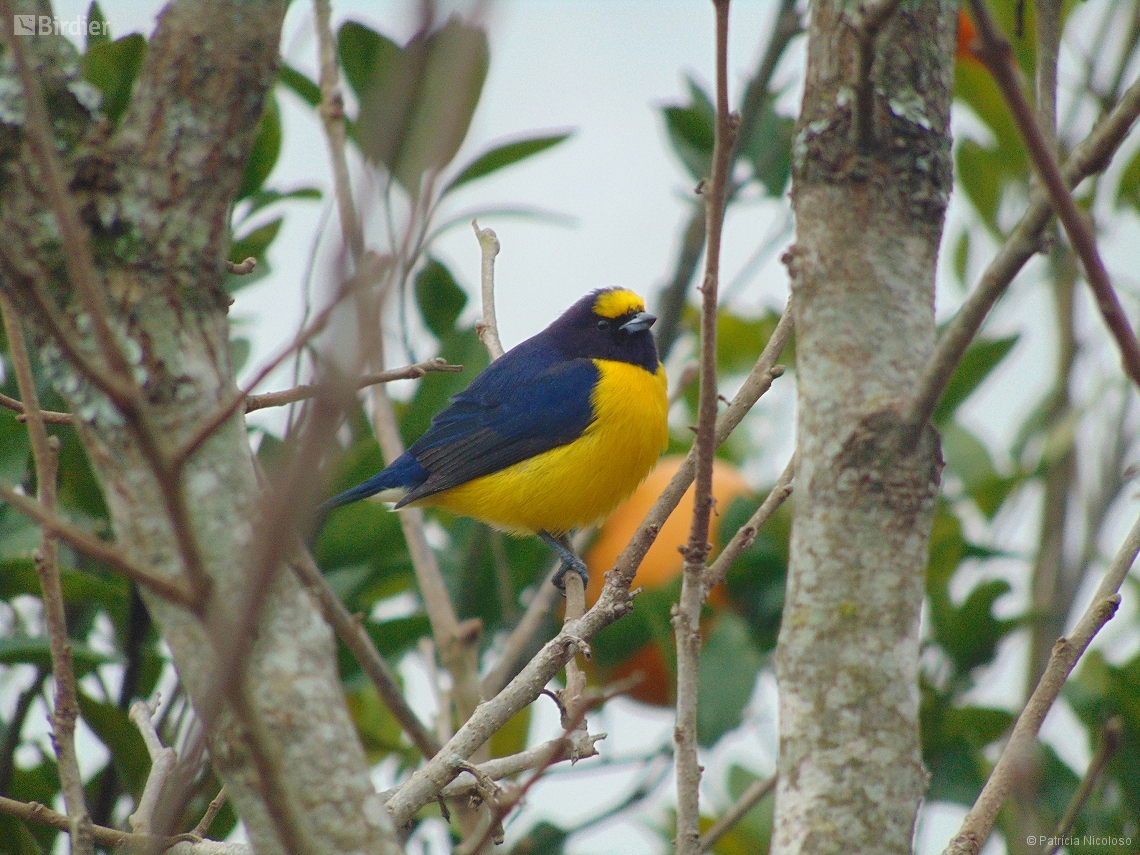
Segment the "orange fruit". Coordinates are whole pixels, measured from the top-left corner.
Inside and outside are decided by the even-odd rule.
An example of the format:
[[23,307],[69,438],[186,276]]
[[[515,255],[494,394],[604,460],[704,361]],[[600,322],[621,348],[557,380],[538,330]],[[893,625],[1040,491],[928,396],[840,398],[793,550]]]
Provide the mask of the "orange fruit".
[[[588,605],[595,602],[604,584],[604,576],[641,523],[645,515],[680,467],[684,456],[670,456],[661,459],[655,469],[629,499],[617,508],[601,526],[598,538],[585,556],[590,576],[586,597]],[[683,571],[683,557],[677,549],[688,542],[696,489],[691,485],[662,528],[638,570],[631,587],[662,588],[678,578]],[[672,651],[663,652],[655,642],[649,642],[603,676],[611,683],[639,674],[643,678],[626,693],[645,703],[662,706],[671,704],[675,686]],[[715,553],[717,546],[718,512],[723,513],[736,498],[750,493],[751,489],[738,468],[720,459],[714,461],[713,481],[714,515],[710,524],[710,537]],[[710,595],[710,602],[716,607],[725,606],[726,600],[721,584]]]

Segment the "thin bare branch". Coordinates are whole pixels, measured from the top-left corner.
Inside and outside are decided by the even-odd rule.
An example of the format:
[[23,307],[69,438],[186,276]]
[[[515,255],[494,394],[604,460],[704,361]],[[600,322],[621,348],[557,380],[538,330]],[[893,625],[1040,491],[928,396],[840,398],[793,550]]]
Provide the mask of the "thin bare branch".
[[343,97],[339,87],[339,68],[336,45],[331,28],[331,10],[329,0],[315,0],[314,4],[320,63],[319,81],[321,94],[320,114],[324,123],[333,173],[338,214],[340,218],[342,235],[351,252],[354,263],[359,264],[364,252],[363,234],[354,203],[346,154],[347,138]]
[[153,831],[155,813],[167,779],[177,760],[177,754],[174,749],[163,745],[152,721],[152,711],[149,705],[142,701],[137,701],[130,707],[129,718],[136,726],[142,736],[152,763],[144,788],[135,810],[128,819],[132,830],[141,834],[149,834]]
[[190,834],[200,837],[205,837],[208,832],[211,825],[225,803],[227,798],[227,793],[226,788],[222,786],[216,796],[212,799],[203,815],[199,821],[191,831]]
[[1086,216],[1080,212],[1053,155],[1051,145],[1042,132],[1022,90],[1021,82],[1010,44],[998,30],[985,3],[980,0],[970,0],[981,44],[975,52],[988,68],[1006,99],[1039,175],[1049,194],[1052,205],[1081,261],[1101,314],[1120,349],[1124,371],[1140,387],[1140,345],[1115,292],[1097,246],[1096,236]]
[[44,510],[39,504],[16,492],[12,487],[0,482],[0,497],[22,513],[34,520],[80,552],[100,561],[161,597],[189,609],[193,602],[192,593],[176,581],[162,578],[135,564],[116,547]]
[[502,356],[504,351],[499,334],[495,309],[494,288],[494,261],[500,249],[500,244],[494,231],[490,229],[480,229],[476,220],[472,219],[472,225],[481,248],[481,289],[483,316],[477,327],[478,335],[489,353],[492,361]]
[[[920,429],[930,418],[956,367],[993,306],[1028,260],[1040,249],[1040,236],[1052,213],[1048,193],[1038,188],[1032,194],[1026,211],[940,339],[919,383],[919,390],[904,415],[905,422],[911,426],[916,441]],[[1140,112],[1140,80],[1131,85],[1113,109],[1073,151],[1062,170],[1066,186],[1074,187],[1087,176],[1103,170],[1130,130]]]
[[[356,380],[356,389],[362,389],[375,385],[408,379],[419,379],[429,372],[461,372],[464,366],[449,364],[441,357],[435,357],[423,362],[401,368],[369,374]],[[247,396],[245,400],[245,412],[249,413],[260,409],[285,405],[317,397],[327,390],[319,384],[303,384],[287,390]]]
[[236,264],[227,260],[225,264],[227,272],[236,275],[247,275],[253,272],[257,264],[256,258],[252,257],[247,257],[242,263]]
[[755,781],[725,813],[722,817],[715,822],[700,838],[700,852],[704,853],[709,851],[716,843],[725,834],[774,788],[777,779],[775,775],[769,778]]
[[423,723],[407,703],[396,676],[378,651],[359,619],[352,616],[320,572],[307,551],[300,548],[290,565],[301,582],[312,593],[319,604],[326,619],[355,657],[373,684],[384,703],[425,758],[433,757],[440,749],[440,742]]
[[[75,745],[75,727],[79,715],[76,684],[59,571],[57,534],[43,526],[41,545],[34,556],[42,590],[45,621],[49,638],[55,687],[51,737],[57,759],[62,791],[71,825],[72,851],[78,855],[90,855],[93,851],[90,821]],[[27,425],[35,464],[38,490],[38,505],[46,516],[56,516],[59,439],[48,435],[40,411],[39,402],[23,329],[9,300],[0,293],[0,307],[14,371],[28,417]]]
[[1113,716],[1105,722],[1095,750],[1085,774],[1053,831],[1051,838],[1056,841],[1045,855],[1056,855],[1072,828],[1081,809],[1108,763],[1119,747],[1123,729],[1123,722],[1119,716]]
[[703,579],[704,597],[715,587],[723,581],[730,567],[740,554],[751,545],[760,529],[780,506],[792,494],[795,463],[794,453],[786,467],[765,499],[746,523],[735,534],[706,571]]
[[356,274],[341,285],[332,301],[316,315],[308,325],[300,329],[293,340],[264,365],[247,385],[246,391],[237,391],[232,398],[204,420],[200,427],[171,455],[172,465],[176,470],[182,467],[210,436],[242,407],[254,389],[285,360],[305,346],[310,340],[325,329],[333,313],[343,300],[359,293],[362,289],[379,280],[390,264],[390,259],[368,251],[360,262]]
[[[0,393],[0,405],[17,413],[17,421],[27,421],[26,408],[22,402],[16,399]],[[64,425],[71,425],[73,422],[71,414],[63,412],[46,411],[40,410],[40,416],[45,424]]]
[[1140,518],[1133,525],[1109,567],[1089,605],[1069,636],[1058,639],[1046,669],[1014,725],[1011,735],[1001,756],[990,775],[981,793],[964,820],[960,829],[944,851],[944,855],[977,855],[991,831],[998,812],[1012,788],[1022,761],[1032,749],[1042,722],[1059,695],[1069,675],[1095,635],[1112,618],[1120,604],[1119,590],[1140,551]]
[[684,561],[680,599],[673,616],[677,655],[677,701],[674,733],[677,812],[675,847],[676,855],[696,855],[700,845],[699,788],[701,774],[697,743],[698,675],[701,638],[700,617],[704,596],[702,581],[710,548],[709,531],[713,501],[712,478],[718,404],[716,344],[721,241],[738,117],[729,114],[727,57],[730,0],[713,0],[716,14],[716,118],[711,175],[704,188],[706,229],[705,270],[701,291],[700,377],[696,437],[696,483],[691,526],[687,546],[683,549]]

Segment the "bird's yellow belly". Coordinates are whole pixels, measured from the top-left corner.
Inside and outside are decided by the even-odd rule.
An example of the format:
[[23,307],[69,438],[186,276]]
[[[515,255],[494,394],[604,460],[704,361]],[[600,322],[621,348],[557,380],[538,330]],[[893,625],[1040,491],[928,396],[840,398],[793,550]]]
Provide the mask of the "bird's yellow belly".
[[654,375],[640,367],[620,361],[594,360],[601,374],[591,396],[595,418],[580,437],[567,444],[425,499],[423,503],[482,520],[497,528],[520,535],[544,531],[557,535],[600,521],[635,490],[652,469],[668,442],[666,378],[660,366]]

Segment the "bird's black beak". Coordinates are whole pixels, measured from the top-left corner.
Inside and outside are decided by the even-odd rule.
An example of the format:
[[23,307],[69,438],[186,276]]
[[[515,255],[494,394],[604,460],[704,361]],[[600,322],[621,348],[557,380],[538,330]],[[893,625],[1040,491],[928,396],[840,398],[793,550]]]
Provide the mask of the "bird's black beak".
[[656,316],[644,311],[638,313],[630,320],[620,326],[619,329],[628,333],[634,333],[648,330],[657,320]]

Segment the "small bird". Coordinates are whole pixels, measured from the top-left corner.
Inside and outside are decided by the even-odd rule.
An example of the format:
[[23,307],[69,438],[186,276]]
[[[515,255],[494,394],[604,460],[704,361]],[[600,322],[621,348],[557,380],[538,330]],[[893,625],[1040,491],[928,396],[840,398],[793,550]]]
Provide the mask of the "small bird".
[[321,505],[323,513],[373,495],[397,505],[435,506],[486,522],[493,527],[517,535],[537,535],[556,551],[562,563],[553,580],[561,588],[568,570],[587,580],[585,563],[573,553],[566,536],[571,530],[598,522],[629,496],[651,471],[668,442],[666,378],[650,328],[656,320],[636,293],[622,288],[600,289],[579,300],[544,330],[510,350],[484,370],[433,419],[429,428],[406,452],[379,473]]

